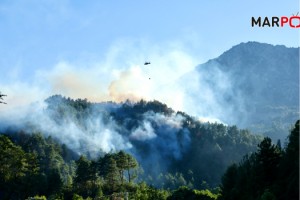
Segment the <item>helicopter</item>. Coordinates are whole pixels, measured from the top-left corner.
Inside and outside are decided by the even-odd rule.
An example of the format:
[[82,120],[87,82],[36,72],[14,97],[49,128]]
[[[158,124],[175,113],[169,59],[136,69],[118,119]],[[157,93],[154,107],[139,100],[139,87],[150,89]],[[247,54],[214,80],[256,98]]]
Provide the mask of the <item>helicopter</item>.
[[148,65],[152,63],[149,62],[145,62],[144,65]]
[[[3,96],[4,97],[8,95],[2,94],[0,92],[0,100],[3,100]],[[6,102],[0,101],[0,103],[4,104],[8,104]]]

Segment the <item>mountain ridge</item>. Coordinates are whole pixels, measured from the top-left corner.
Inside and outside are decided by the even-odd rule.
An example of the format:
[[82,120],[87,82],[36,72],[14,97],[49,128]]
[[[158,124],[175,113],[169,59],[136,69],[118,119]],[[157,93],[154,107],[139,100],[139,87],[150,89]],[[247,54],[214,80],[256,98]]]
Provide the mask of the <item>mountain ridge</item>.
[[[283,45],[273,45],[265,43],[253,42],[246,42],[234,46],[217,57],[197,66],[195,70],[183,76],[180,80],[191,86],[185,91],[188,97],[187,104],[191,104],[196,105],[196,101],[201,102],[203,107],[198,107],[194,115],[215,117],[228,124],[237,124],[239,127],[248,128],[255,132],[261,133],[271,137],[273,139],[284,139],[288,133],[289,126],[292,125],[299,115],[299,47],[286,47]],[[271,130],[275,131],[273,135],[267,134]],[[262,128],[258,128],[262,124],[269,124]],[[280,127],[277,131],[271,126],[276,126]],[[281,135],[282,130],[287,134]],[[269,117],[269,122],[265,120]]]

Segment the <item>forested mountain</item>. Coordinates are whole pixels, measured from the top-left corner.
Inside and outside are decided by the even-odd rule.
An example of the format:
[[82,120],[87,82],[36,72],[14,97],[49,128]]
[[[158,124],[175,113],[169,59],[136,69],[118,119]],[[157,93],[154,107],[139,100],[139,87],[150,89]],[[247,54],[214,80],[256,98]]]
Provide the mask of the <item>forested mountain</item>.
[[[52,120],[51,126],[57,124],[57,129],[47,130],[41,125],[37,126],[40,122],[27,121],[21,126],[10,126],[0,134],[0,199],[24,199],[35,196],[31,199],[96,199],[119,199],[117,198],[174,200],[181,199],[205,199],[209,200],[224,199],[297,199],[299,192],[299,120],[288,138],[287,144],[283,146],[278,142],[275,146],[269,138],[260,138],[236,127],[227,126],[220,124],[201,123],[188,115],[180,112],[176,113],[165,105],[158,102],[145,102],[117,104],[113,103],[91,103],[80,99],[74,100],[57,95],[46,99],[47,106],[42,112]],[[89,138],[102,141],[106,139],[99,133],[89,130],[90,118],[96,119],[95,124],[99,119],[101,115],[102,126],[112,125],[114,120],[115,129],[127,144],[124,150],[111,148],[108,153],[100,144],[91,142]],[[67,123],[72,123],[72,130],[80,129],[86,137],[75,139],[76,135],[71,132],[55,134],[56,130],[65,130],[58,126],[71,126]],[[68,136],[73,138],[72,142],[67,144],[62,139]],[[156,119],[152,113],[157,113]],[[150,125],[145,125],[147,119]],[[49,131],[54,131],[52,136]],[[76,147],[75,143],[81,144]]]
[[228,124],[234,124],[240,127],[249,129],[254,132],[263,134],[270,137],[274,140],[281,139],[285,139],[293,122],[297,120],[299,115],[299,48],[288,48],[282,45],[273,45],[255,42],[249,42],[236,45],[218,57],[198,66],[194,71],[185,75],[182,79],[186,85],[191,85],[186,92],[191,97],[187,100],[187,104],[195,105],[196,102],[203,102],[203,107],[198,107],[194,108],[196,112],[203,116],[211,116],[220,120]]
[[[120,104],[110,102],[102,103],[91,103],[86,100],[79,99],[75,100],[56,95],[46,99],[46,106],[38,112],[31,112],[22,119],[22,124],[8,124],[6,128],[2,127],[2,132],[10,137],[17,145],[21,145],[25,153],[34,154],[40,162],[40,168],[47,178],[53,173],[60,174],[63,183],[68,184],[74,182],[74,161],[82,155],[92,160],[97,160],[108,155],[107,153],[116,153],[121,150],[135,157],[140,166],[131,177],[137,177],[136,182],[145,181],[149,184],[159,188],[174,189],[186,185],[192,188],[204,189],[216,187],[220,184],[221,177],[227,166],[241,159],[243,155],[256,150],[256,146],[262,140],[260,136],[250,134],[247,130],[241,130],[234,126],[226,126],[222,124],[202,123],[196,119],[184,113],[174,111],[158,101],[147,102],[142,100],[136,103],[128,101]],[[52,166],[49,170],[45,170],[45,166]]]
[[[162,173],[182,174],[183,182],[190,182],[199,188],[203,180],[212,186],[217,186],[221,176],[227,166],[231,163],[238,160],[245,154],[255,150],[260,140],[259,136],[252,135],[246,130],[240,130],[234,126],[225,126],[221,124],[217,124],[201,123],[196,119],[182,112],[175,112],[166,105],[156,101],[148,102],[141,100],[140,102],[134,103],[128,101],[122,104],[106,103],[90,103],[85,100],[77,100],[67,99],[60,96],[53,96],[46,100],[48,104],[46,112],[49,114],[49,121],[55,121],[54,125],[63,128],[71,124],[76,127],[66,131],[80,131],[82,135],[77,136],[70,133],[69,137],[75,137],[73,142],[67,145],[72,149],[74,141],[80,144],[73,149],[80,154],[83,153],[92,158],[107,152],[119,150],[124,150],[135,156],[141,165],[147,177],[147,182],[155,185],[161,187],[173,188],[178,186],[175,180],[164,180],[169,179],[159,174]],[[63,142],[68,133],[64,134],[60,133],[55,136]],[[216,169],[212,170],[206,166],[212,166]],[[197,175],[193,177],[190,173],[196,173]]]

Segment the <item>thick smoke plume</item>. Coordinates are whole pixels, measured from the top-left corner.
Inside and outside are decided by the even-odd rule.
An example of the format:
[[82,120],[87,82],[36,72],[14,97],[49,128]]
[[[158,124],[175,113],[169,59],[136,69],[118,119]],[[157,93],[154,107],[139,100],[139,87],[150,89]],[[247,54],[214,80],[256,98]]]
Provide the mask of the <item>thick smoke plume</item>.
[[[59,94],[76,99],[77,98],[87,99],[93,102],[112,101],[119,102],[123,102],[128,99],[132,101],[137,101],[141,99],[150,100],[158,100],[166,104],[175,110],[180,110],[207,120],[219,118],[223,116],[223,94],[225,90],[230,91],[231,84],[227,74],[215,69],[215,73],[207,74],[195,73],[195,68],[201,61],[194,56],[188,54],[188,49],[184,45],[177,42],[173,42],[169,44],[164,44],[160,47],[146,42],[119,41],[112,45],[105,57],[93,62],[70,62],[62,60],[50,69],[36,71],[29,80],[22,79],[14,81],[0,82],[0,86],[1,92],[8,94],[7,101],[9,105],[0,107],[0,111],[8,110],[17,106],[27,105],[36,101],[41,101],[54,94]],[[211,80],[215,81],[213,89],[208,84]],[[151,61],[151,65],[143,65],[146,60]]]
[[[55,124],[44,111],[45,107],[43,100],[53,94],[61,94],[66,97],[87,99],[93,102],[111,101],[122,102],[127,100],[136,101],[141,99],[150,100],[158,100],[166,104],[175,110],[180,110],[199,117],[203,120],[217,120],[216,118],[223,117],[223,93],[230,90],[232,84],[226,74],[217,69],[211,74],[200,74],[193,71],[200,61],[187,53],[189,51],[181,44],[177,43],[165,44],[161,47],[145,43],[122,41],[114,44],[105,57],[98,61],[85,63],[81,62],[73,63],[65,61],[59,62],[51,69],[35,71],[30,80],[11,82],[0,82],[1,92],[8,95],[6,99],[8,105],[0,106],[0,117],[2,125],[12,124],[22,127],[37,127],[42,132],[57,138],[63,143],[69,144],[72,149],[79,153],[88,153],[94,155],[100,149],[105,152],[132,148],[133,143],[140,142],[149,142],[149,147],[158,153],[165,152],[170,152],[175,159],[180,159],[182,149],[177,148],[182,147],[186,148],[189,140],[188,133],[183,134],[178,132],[182,118],[178,116],[167,117],[148,113],[143,119],[135,130],[130,130],[129,137],[125,137],[120,134],[122,127],[118,126],[113,119],[103,120],[101,116],[86,119],[85,123],[88,129],[84,130],[73,121],[69,119],[61,124]],[[210,77],[214,82],[213,93],[210,85]],[[160,151],[164,146],[169,147],[168,151]],[[150,65],[144,65],[144,61],[151,61]],[[179,137],[183,137],[183,143],[179,144]],[[154,132],[153,124],[158,126]]]
[[[126,151],[134,155],[147,172],[155,176],[160,172],[167,170],[169,164],[174,160],[180,160],[185,152],[189,149],[191,139],[189,131],[181,125],[186,120],[181,114],[175,114],[167,115],[150,111],[144,113],[138,119],[134,119],[135,126],[132,128],[128,128],[129,121],[125,121],[122,123],[116,121],[110,113],[115,111],[117,115],[122,104],[96,104],[92,104],[88,111],[82,118],[78,118],[78,114],[84,114],[83,110],[79,112],[64,99],[50,97],[51,102],[48,100],[42,104],[38,103],[32,104],[21,111],[19,110],[14,112],[6,113],[7,115],[1,117],[0,132],[15,131],[24,131],[27,133],[42,133],[46,136],[50,136],[55,139],[66,145],[79,155],[85,155],[95,159],[106,153],[122,150]],[[127,120],[134,120],[129,117]]]
[[[46,135],[54,138],[65,144],[78,154],[87,154],[92,157],[99,156],[99,153],[104,152],[108,153],[109,151],[125,150],[132,147],[128,140],[119,134],[117,125],[115,123],[112,119],[108,119],[104,122],[101,114],[96,117],[91,116],[83,120],[83,124],[79,124],[76,120],[67,113],[65,117],[61,119],[59,119],[47,110],[47,105],[36,103],[29,106],[21,112],[16,110],[15,113],[7,113],[6,117],[2,116],[1,121],[2,131],[4,131],[8,128],[18,130],[22,130],[28,133],[33,133],[40,132]],[[67,105],[63,105],[62,107],[67,112],[72,112],[72,108]]]
[[[12,107],[29,104],[35,101],[41,101],[53,94],[61,94],[73,98],[86,98],[91,101],[97,102],[104,101],[114,101],[121,102],[127,99],[134,100],[139,100],[142,98],[146,100],[158,100],[165,103],[175,109],[183,109],[182,105],[184,96],[182,89],[175,84],[178,78],[184,74],[192,70],[199,62],[187,53],[184,49],[183,45],[174,43],[170,44],[164,44],[159,48],[153,44],[124,41],[118,41],[108,51],[107,55],[92,62],[86,62],[82,61],[74,62],[70,62],[66,60],[62,60],[51,68],[35,71],[28,79],[15,77],[14,80],[0,81],[0,88],[2,93],[8,94],[7,100],[9,105],[0,109],[2,111]],[[151,61],[151,65],[143,65],[146,60]]]

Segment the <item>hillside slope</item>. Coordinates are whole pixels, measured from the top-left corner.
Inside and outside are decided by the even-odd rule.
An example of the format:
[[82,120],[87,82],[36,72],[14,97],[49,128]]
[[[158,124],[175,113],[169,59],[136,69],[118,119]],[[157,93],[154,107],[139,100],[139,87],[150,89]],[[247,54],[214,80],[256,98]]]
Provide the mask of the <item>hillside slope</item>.
[[214,187],[219,184],[222,175],[228,165],[241,159],[243,155],[255,151],[257,144],[261,141],[261,137],[250,134],[247,130],[239,130],[236,126],[226,126],[222,124],[202,123],[198,120],[184,113],[174,111],[158,101],[147,102],[142,100],[136,103],[127,101],[119,104],[110,102],[102,103],[91,103],[86,100],[79,99],[75,100],[57,95],[46,99],[46,105],[43,109],[31,108],[36,112],[30,112],[18,121],[6,122],[2,121],[2,133],[16,133],[22,130],[27,133],[34,133],[39,132],[46,136],[50,136],[66,146],[78,155],[85,155],[91,159],[95,159],[108,153],[123,150],[133,155],[141,165],[144,173],[140,174],[140,179],[159,187],[170,188],[176,188],[181,185],[189,185],[199,188],[203,181]]
[[195,114],[217,118],[228,124],[236,124],[241,127],[250,129],[255,132],[262,133],[269,136],[274,139],[284,139],[287,135],[292,124],[298,119],[299,113],[299,48],[289,48],[279,45],[275,46],[256,42],[249,42],[236,45],[218,57],[198,66],[194,71],[185,75],[182,80],[193,86],[188,89],[187,94],[191,97],[186,102],[195,105],[195,102],[199,101],[199,108],[196,108]]

